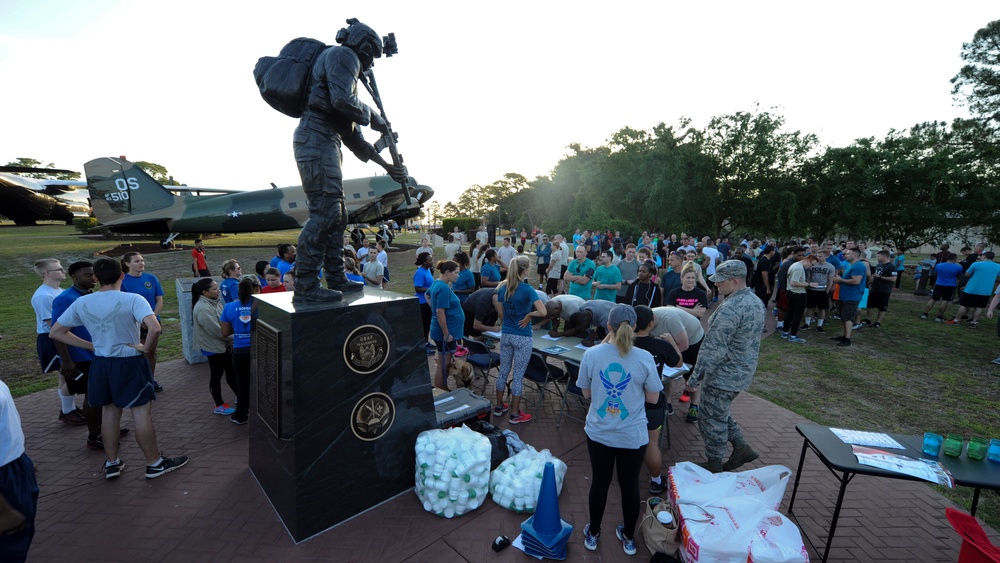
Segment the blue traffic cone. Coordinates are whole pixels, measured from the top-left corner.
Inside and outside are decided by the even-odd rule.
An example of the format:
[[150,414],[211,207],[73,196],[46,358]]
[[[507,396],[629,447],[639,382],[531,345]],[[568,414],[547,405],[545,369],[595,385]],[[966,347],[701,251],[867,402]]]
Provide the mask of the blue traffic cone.
[[528,553],[553,559],[566,559],[566,544],[574,527],[562,520],[560,516],[554,469],[554,465],[549,461],[545,466],[541,485],[534,515],[528,518],[521,526],[524,536],[523,540]]

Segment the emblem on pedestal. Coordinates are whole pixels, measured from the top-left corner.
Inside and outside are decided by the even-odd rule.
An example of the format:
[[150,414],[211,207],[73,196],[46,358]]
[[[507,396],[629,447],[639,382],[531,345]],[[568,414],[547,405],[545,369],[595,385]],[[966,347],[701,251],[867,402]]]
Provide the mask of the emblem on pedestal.
[[367,375],[375,372],[383,366],[388,357],[389,348],[388,337],[382,329],[374,325],[364,325],[352,331],[346,340],[344,351],[345,361],[349,368],[360,374]]
[[354,407],[351,418],[351,428],[356,437],[365,441],[375,441],[387,433],[393,422],[395,414],[395,407],[390,397],[382,393],[372,393],[362,398]]

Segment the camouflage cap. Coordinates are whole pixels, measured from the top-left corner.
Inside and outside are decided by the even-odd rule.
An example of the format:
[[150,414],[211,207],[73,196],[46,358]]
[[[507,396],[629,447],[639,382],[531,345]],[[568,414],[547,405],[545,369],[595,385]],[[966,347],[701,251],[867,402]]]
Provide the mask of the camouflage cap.
[[745,278],[747,274],[746,264],[741,260],[728,260],[717,266],[716,273],[709,277],[710,280],[717,283],[735,278]]

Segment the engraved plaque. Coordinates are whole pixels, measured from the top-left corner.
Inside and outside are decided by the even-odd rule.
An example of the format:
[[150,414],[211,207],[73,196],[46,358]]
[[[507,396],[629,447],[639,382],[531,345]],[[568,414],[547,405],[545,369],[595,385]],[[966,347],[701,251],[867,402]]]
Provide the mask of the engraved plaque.
[[359,327],[352,331],[344,343],[344,360],[348,367],[359,374],[367,375],[378,371],[386,362],[389,352],[389,339],[385,332],[380,328],[374,325],[367,324]]
[[281,360],[280,347],[280,332],[264,322],[258,320],[256,324],[256,354],[257,366],[256,377],[257,399],[257,413],[260,418],[276,436],[280,438],[280,404],[281,396],[280,373]]
[[364,441],[374,441],[385,435],[391,427],[395,417],[395,405],[391,397],[383,393],[376,392],[365,396],[355,405],[351,415],[351,428],[356,437]]

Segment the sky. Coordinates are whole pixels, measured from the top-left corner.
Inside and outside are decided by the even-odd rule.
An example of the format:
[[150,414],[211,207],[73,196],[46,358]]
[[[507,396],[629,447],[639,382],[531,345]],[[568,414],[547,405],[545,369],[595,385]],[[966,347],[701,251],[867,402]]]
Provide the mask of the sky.
[[[297,121],[272,110],[260,97],[251,73],[259,56],[274,55],[293,37],[308,36],[331,44],[347,18],[356,17],[383,35],[395,32],[400,54],[377,60],[373,71],[410,175],[434,189],[442,206],[474,184],[487,185],[511,171],[531,178],[548,175],[573,143],[600,147],[620,128],[648,129],[688,118],[700,128],[715,116],[758,108],[784,115],[788,129],[817,134],[822,145],[845,146],[857,138],[879,136],[928,120],[946,120],[968,114],[952,100],[950,79],[960,70],[962,44],[997,16],[996,1],[846,1],[832,2],[510,1],[499,3],[382,0],[346,7],[344,2],[288,0],[284,2],[177,0],[5,0],[0,3],[0,164],[25,156],[81,172],[85,161],[111,155],[163,164],[176,180],[195,187],[257,189],[300,184],[290,144]],[[357,160],[347,151],[343,171],[347,179],[383,173],[379,166]],[[379,135],[365,128],[365,137],[373,143]],[[361,87],[358,98],[375,107]]]

